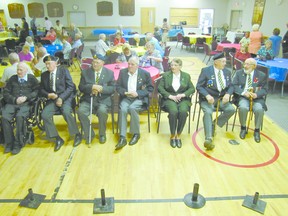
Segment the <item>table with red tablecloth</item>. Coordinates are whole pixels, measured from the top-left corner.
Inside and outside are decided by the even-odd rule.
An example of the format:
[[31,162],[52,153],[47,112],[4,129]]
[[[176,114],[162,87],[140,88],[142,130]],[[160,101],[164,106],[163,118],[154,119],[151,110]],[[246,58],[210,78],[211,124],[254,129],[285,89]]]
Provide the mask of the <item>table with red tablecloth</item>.
[[217,46],[216,52],[217,51],[218,51],[222,52],[224,49],[225,48],[235,48],[236,50],[240,50],[240,44],[228,43],[219,43]]
[[[119,76],[120,72],[120,70],[128,67],[128,63],[126,62],[127,63],[122,63],[108,64],[104,65],[104,67],[109,69],[113,71],[114,72],[114,76],[115,80],[117,80]],[[160,76],[159,69],[155,68],[157,67],[150,66],[150,67],[141,68],[144,70],[150,73],[152,80],[153,81]]]

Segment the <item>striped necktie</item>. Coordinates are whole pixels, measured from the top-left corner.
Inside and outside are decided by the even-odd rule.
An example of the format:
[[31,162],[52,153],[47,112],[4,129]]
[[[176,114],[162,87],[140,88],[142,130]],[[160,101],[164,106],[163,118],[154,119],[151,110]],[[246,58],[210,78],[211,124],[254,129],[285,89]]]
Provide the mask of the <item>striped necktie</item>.
[[51,92],[52,91],[54,91],[54,73],[51,73],[50,76],[50,80],[49,84]]
[[251,88],[252,87],[252,83],[251,74],[248,74],[248,88]]
[[218,74],[218,81],[220,85],[221,89],[224,89],[225,87],[222,77],[221,72],[219,69],[217,76]]
[[95,83],[98,84],[100,77],[100,73],[98,72],[96,72],[96,78]]

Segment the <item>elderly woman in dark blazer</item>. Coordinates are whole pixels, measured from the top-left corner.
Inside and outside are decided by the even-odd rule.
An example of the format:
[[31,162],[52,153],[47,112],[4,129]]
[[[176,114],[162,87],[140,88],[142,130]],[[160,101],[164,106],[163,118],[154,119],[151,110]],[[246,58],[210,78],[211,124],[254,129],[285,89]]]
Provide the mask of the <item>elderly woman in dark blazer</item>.
[[171,71],[164,73],[161,80],[159,84],[158,91],[162,95],[163,99],[161,105],[163,109],[169,113],[168,118],[169,118],[170,134],[171,134],[170,139],[170,143],[171,147],[175,148],[176,146],[181,149],[182,143],[180,137],[184,127],[188,114],[188,112],[191,106],[191,101],[189,96],[195,92],[195,88],[191,81],[190,75],[188,73],[181,71],[182,65],[182,59],[174,58],[171,63]]

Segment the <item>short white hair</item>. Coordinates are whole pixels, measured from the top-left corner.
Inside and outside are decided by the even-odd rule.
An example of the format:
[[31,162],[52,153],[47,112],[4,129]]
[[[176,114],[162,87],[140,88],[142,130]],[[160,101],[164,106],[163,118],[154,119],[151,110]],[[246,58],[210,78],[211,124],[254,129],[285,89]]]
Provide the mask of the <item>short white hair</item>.
[[253,24],[252,29],[254,31],[258,31],[260,27],[260,25],[258,24]]

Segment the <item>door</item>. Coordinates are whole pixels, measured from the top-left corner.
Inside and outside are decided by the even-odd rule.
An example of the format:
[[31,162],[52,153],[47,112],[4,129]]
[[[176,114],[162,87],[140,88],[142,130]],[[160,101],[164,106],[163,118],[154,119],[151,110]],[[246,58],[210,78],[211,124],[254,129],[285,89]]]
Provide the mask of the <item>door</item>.
[[242,11],[240,10],[233,10],[231,11],[230,24],[230,30],[232,31],[236,31],[237,29],[241,29],[242,27]]
[[3,26],[6,27],[7,27],[7,22],[5,17],[4,10],[0,10],[0,21],[1,21]]
[[154,32],[155,22],[155,8],[141,8],[141,33],[144,34],[147,32]]

